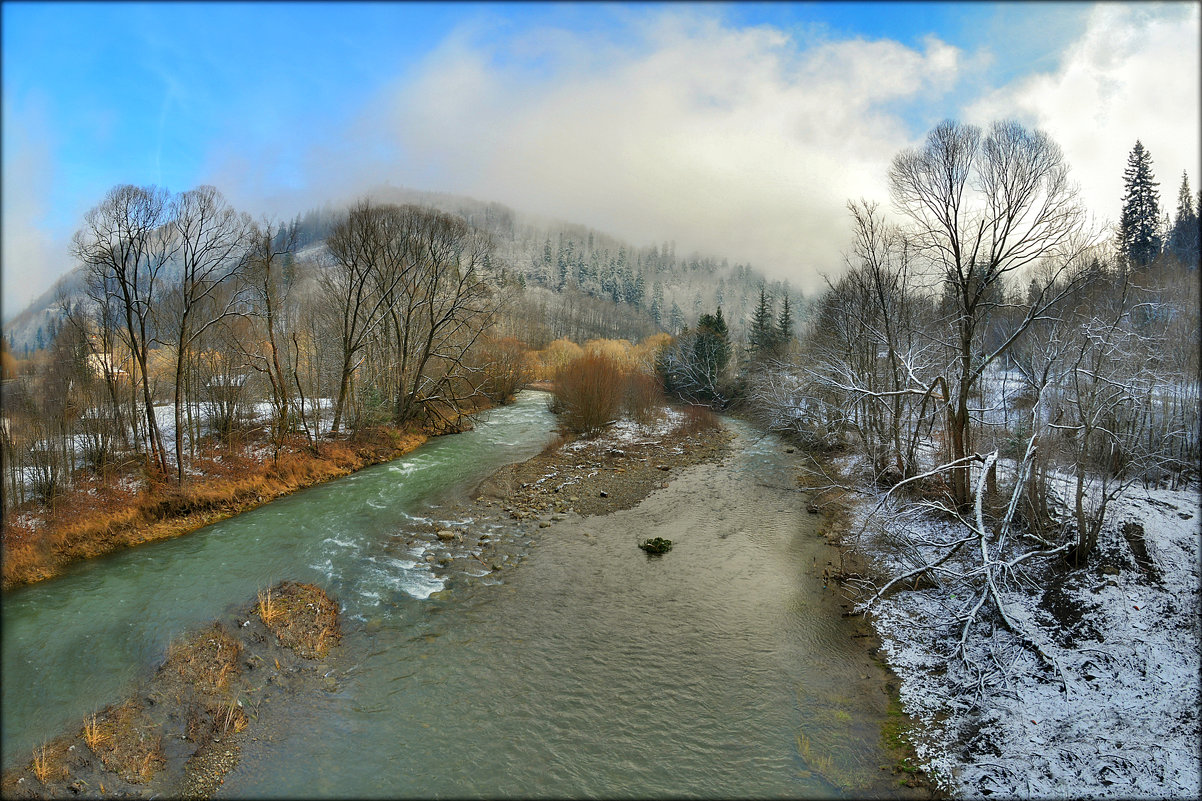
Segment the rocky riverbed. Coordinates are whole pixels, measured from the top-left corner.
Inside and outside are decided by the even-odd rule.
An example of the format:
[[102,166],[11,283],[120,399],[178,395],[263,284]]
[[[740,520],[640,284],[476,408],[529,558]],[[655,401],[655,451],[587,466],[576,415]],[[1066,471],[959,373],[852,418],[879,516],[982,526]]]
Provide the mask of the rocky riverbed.
[[502,468],[480,484],[465,505],[443,510],[439,521],[432,521],[430,531],[408,535],[394,543],[398,553],[411,554],[415,546],[425,548],[424,557],[438,575],[453,583],[459,578],[500,572],[519,563],[539,533],[563,521],[590,517],[633,508],[654,492],[665,487],[688,466],[723,459],[729,452],[733,435],[707,410],[663,408],[657,416],[643,423],[623,419],[593,437],[561,438],[527,461]]

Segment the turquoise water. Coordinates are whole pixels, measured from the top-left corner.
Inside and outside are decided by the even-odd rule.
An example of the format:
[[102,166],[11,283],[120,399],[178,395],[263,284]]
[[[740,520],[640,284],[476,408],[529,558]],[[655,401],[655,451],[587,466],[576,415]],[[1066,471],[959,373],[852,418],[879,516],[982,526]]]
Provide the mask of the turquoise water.
[[[493,531],[522,547],[526,559],[498,573],[437,579],[423,559],[435,547],[429,525],[452,513],[452,502],[497,467],[541,451],[554,426],[540,393],[525,393],[515,405],[494,411],[471,432],[435,440],[403,459],[297,494],[185,537],[82,565],[68,576],[11,593],[4,602],[4,751],[6,764],[58,729],[77,726],[85,713],[117,699],[163,658],[169,639],[251,599],[256,590],[286,578],[317,582],[339,599],[346,615],[342,645],[330,658],[337,685],[275,710],[270,741],[249,742],[218,796],[827,797],[892,794],[879,735],[885,704],[878,670],[849,636],[836,599],[817,577],[830,554],[791,483],[797,464],[774,437],[762,437],[736,421],[735,453],[723,463],[694,468],[632,510],[531,530]],[[634,546],[638,537],[659,535],[676,542],[670,554],[652,559]]]

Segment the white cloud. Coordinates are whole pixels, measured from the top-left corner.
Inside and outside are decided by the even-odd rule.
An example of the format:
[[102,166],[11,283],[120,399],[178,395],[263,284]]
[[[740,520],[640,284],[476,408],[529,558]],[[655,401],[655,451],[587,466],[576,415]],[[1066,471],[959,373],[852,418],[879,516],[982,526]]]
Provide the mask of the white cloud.
[[1064,54],[1056,71],[1031,75],[986,96],[966,109],[966,120],[980,123],[1008,116],[1043,129],[1062,146],[1090,210],[1114,224],[1119,216],[1126,159],[1137,138],[1149,149],[1161,188],[1162,208],[1173,212],[1182,171],[1187,171],[1194,191],[1202,181],[1200,170],[1199,96],[1202,80],[1200,64],[1199,9],[1197,4],[1151,5],[1105,3],[1093,7],[1084,34]]
[[920,102],[941,95],[956,81],[961,52],[931,36],[920,51],[892,41],[828,41],[803,49],[783,31],[766,27],[736,30],[690,8],[635,16],[621,35],[604,39],[558,30],[533,32],[496,46],[469,30],[449,39],[416,74],[380,100],[384,110],[361,121],[358,133],[381,129],[398,144],[400,163],[388,177],[401,184],[465,193],[612,231],[641,243],[675,238],[680,252],[696,249],[752,263],[808,289],[819,287],[818,271],[837,271],[850,233],[844,202],[860,194],[884,200],[887,162],[912,137],[895,113],[899,102]]

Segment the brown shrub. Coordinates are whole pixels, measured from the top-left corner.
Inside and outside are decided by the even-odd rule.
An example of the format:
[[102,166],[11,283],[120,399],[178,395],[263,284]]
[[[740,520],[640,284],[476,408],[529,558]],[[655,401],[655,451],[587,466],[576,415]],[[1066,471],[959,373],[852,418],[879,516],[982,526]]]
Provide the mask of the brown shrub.
[[626,374],[616,359],[600,351],[589,352],[560,369],[556,377],[556,400],[561,409],[560,414],[562,424],[570,431],[583,434],[595,432],[614,420],[624,399],[626,386]]
[[530,381],[534,373],[529,355],[523,344],[513,337],[485,340],[475,355],[475,362],[481,372],[480,390],[492,401],[500,403],[511,398]]
[[658,376],[645,372],[638,371],[628,374],[623,406],[624,413],[639,423],[646,424],[659,418],[664,400],[662,385]]
[[677,428],[677,433],[682,436],[691,437],[721,428],[716,414],[709,408],[704,406],[690,405],[684,408],[684,419]]

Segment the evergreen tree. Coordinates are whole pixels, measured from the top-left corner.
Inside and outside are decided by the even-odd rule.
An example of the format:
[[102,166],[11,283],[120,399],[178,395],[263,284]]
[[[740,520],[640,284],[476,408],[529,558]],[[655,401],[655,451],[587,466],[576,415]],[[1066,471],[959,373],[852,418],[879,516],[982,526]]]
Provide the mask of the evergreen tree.
[[1141,267],[1150,263],[1160,254],[1161,246],[1159,196],[1151,165],[1151,156],[1138,139],[1128,159],[1128,165],[1124,173],[1125,191],[1118,235],[1119,250],[1133,267]]
[[539,283],[553,284],[553,273],[552,269],[553,261],[551,244],[549,238],[546,238],[544,246],[541,275],[539,277]]
[[694,346],[694,356],[708,378],[709,385],[715,385],[728,364],[731,351],[728,328],[719,305],[715,315],[703,314],[698,321]]
[[650,313],[656,325],[662,327],[661,320],[664,300],[662,284],[657,280],[653,286],[650,307]]
[[776,325],[776,343],[779,348],[787,345],[793,340],[793,331],[794,323],[791,311],[787,291],[783,298],[783,306]]
[[761,286],[759,296],[759,301],[753,313],[748,332],[748,346],[752,360],[762,358],[770,353],[776,344],[775,327],[773,321],[773,311],[767,297],[765,289]]
[[1194,199],[1189,187],[1187,174],[1183,170],[1183,178],[1179,192],[1176,216],[1170,232],[1168,248],[1170,254],[1179,262],[1193,268],[1198,268],[1200,254],[1199,243],[1200,239],[1199,216],[1199,210],[1194,208]]
[[677,302],[673,300],[669,314],[669,330],[674,336],[682,332],[685,327],[683,313]]

